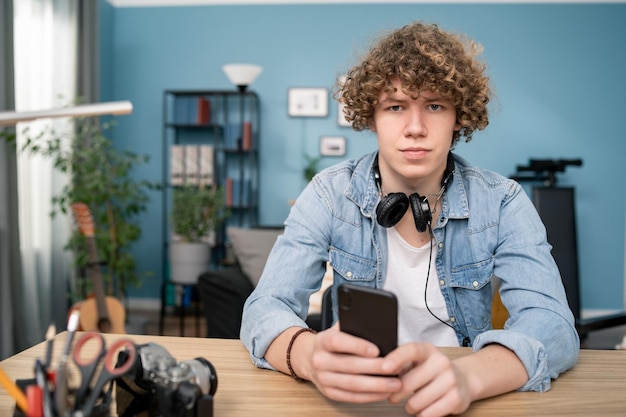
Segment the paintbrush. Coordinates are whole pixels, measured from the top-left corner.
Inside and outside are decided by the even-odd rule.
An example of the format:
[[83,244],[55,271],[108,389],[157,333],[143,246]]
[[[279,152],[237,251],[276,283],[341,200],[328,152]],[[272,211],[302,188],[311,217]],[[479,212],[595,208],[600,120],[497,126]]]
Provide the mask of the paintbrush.
[[35,366],[35,373],[37,385],[41,388],[42,392],[43,400],[43,417],[53,417],[53,413],[52,409],[49,384],[48,383],[48,379],[45,368],[42,362],[37,358]]
[[56,377],[55,398],[55,404],[58,416],[64,417],[66,416],[68,392],[68,379],[67,362],[71,347],[73,338],[79,323],[79,312],[75,310],[71,314],[68,320],[67,331],[68,331],[64,347],[60,359]]
[[54,324],[51,324],[48,329],[46,335],[46,353],[44,365],[46,369],[49,369],[51,365],[53,349],[54,341],[54,337],[56,334],[56,328]]

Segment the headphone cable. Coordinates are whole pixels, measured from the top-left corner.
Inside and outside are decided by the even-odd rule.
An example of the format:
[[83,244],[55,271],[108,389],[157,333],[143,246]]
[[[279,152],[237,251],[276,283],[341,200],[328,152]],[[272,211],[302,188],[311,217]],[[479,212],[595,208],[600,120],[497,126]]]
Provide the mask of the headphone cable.
[[456,331],[452,325],[443,320],[433,313],[428,304],[427,297],[427,291],[430,273],[431,267],[433,250],[434,238],[434,234],[433,234],[430,222],[428,222],[427,225],[430,238],[429,260],[428,264],[426,281],[425,283],[424,298],[425,306],[428,312],[436,319],[440,322]]

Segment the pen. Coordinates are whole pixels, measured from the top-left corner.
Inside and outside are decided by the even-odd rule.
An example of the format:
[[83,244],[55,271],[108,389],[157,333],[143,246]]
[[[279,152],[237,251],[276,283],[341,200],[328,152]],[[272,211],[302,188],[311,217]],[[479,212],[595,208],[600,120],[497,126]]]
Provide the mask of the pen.
[[46,355],[44,364],[47,370],[51,365],[52,354],[53,348],[54,340],[53,340],[56,333],[56,328],[54,324],[51,324],[48,329],[46,335],[46,339],[47,343],[46,348]]
[[68,332],[57,371],[55,393],[55,405],[58,416],[65,417],[67,409],[68,383],[67,362],[71,347],[73,337],[78,327],[79,321],[79,312],[75,309],[71,314],[68,320],[67,328]]
[[62,353],[61,360],[67,361],[70,351],[73,338],[79,324],[79,319],[80,313],[76,310],[70,314],[68,321],[67,328],[68,333]]
[[37,384],[42,390],[43,402],[43,417],[53,417],[52,413],[50,393],[46,372],[44,366],[41,361],[37,358],[35,366],[35,373]]
[[4,371],[0,367],[0,383],[11,397],[15,400],[17,405],[24,413],[24,414],[28,415],[27,398],[19,387],[8,377]]

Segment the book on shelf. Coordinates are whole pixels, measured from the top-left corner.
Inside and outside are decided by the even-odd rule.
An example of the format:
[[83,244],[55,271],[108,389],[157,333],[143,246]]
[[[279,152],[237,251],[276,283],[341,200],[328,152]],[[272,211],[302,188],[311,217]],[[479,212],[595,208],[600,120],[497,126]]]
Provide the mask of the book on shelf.
[[175,123],[181,123],[183,118],[184,112],[183,104],[184,104],[183,98],[178,97],[174,99],[174,103],[173,108],[174,109],[172,122]]
[[251,122],[246,120],[243,124],[242,145],[242,150],[243,150],[247,151],[252,149],[252,129]]
[[197,112],[196,123],[202,125],[206,125],[210,124],[211,118],[211,102],[206,98],[200,95],[197,99]]
[[251,192],[251,180],[245,180],[235,179],[228,177],[225,182],[225,198],[227,207],[242,207],[250,204]]
[[190,124],[195,123],[196,116],[194,111],[196,106],[196,98],[183,96],[184,97],[178,97],[175,99],[175,103],[174,122],[178,124]]
[[185,145],[185,183],[192,185],[198,185],[199,181],[200,172],[199,171],[199,147],[196,145]]
[[253,146],[253,141],[252,126],[250,121],[245,121],[243,124],[239,123],[228,123],[224,129],[224,148],[231,150],[251,150]]
[[225,203],[226,207],[233,207],[233,178],[229,177],[225,179],[224,189],[225,199]]
[[185,184],[198,185],[213,185],[215,180],[214,167],[214,146],[210,145],[192,145],[172,144],[170,150],[170,184],[174,186],[180,186]]
[[211,145],[200,145],[200,161],[199,184],[202,185],[210,185],[214,184],[214,147]]
[[209,125],[211,122],[211,101],[205,97],[201,96],[182,96],[175,99],[174,110],[174,123],[185,125]]
[[241,123],[227,123],[224,128],[224,148],[230,150],[239,150],[239,142],[241,135]]
[[184,152],[184,145],[173,144],[170,149],[170,183],[175,186],[182,185],[184,182],[184,178],[185,174],[184,169],[184,163],[185,159]]

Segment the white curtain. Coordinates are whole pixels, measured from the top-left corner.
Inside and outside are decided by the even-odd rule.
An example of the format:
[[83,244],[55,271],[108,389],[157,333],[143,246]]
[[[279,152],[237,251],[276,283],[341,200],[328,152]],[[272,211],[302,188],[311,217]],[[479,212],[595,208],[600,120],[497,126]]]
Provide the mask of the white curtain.
[[[62,249],[71,234],[71,220],[66,216],[58,216],[51,221],[51,199],[68,180],[66,175],[62,175],[54,169],[50,160],[20,152],[18,156],[18,179],[19,221],[24,282],[24,305],[29,307],[24,313],[33,315],[24,320],[33,327],[26,330],[29,342],[34,343],[42,339],[49,324],[54,322],[58,329],[64,327],[67,304],[68,283],[71,277],[72,265],[71,256]],[[77,30],[77,0],[14,0],[15,58],[15,104],[18,111],[46,109],[68,105],[75,99]],[[38,131],[53,123],[56,130],[71,128],[68,121],[53,119],[28,123],[31,131]],[[25,138],[20,133],[27,125],[23,123],[17,126],[18,146]]]

